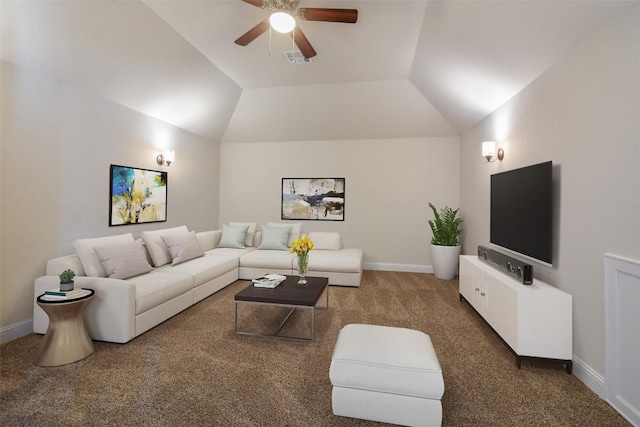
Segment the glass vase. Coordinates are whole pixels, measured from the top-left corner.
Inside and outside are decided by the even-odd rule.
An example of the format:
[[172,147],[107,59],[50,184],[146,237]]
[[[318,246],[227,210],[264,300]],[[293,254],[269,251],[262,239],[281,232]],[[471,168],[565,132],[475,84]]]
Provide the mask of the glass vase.
[[308,253],[304,253],[302,254],[298,254],[297,258],[299,279],[298,284],[302,285],[306,285],[307,281],[305,277],[307,273],[308,269]]

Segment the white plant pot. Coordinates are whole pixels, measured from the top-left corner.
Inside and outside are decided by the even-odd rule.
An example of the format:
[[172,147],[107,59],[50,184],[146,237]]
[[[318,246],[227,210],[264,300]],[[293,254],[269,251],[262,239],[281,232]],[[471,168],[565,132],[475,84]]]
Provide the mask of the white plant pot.
[[454,279],[457,273],[461,249],[461,245],[453,246],[441,246],[432,244],[430,245],[431,253],[431,260],[436,278],[443,280],[449,280]]

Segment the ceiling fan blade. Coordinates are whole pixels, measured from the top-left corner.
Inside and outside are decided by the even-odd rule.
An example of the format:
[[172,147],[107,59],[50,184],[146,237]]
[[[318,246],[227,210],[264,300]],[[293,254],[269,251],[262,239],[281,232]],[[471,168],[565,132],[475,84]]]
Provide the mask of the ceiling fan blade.
[[353,23],[357,22],[358,12],[356,9],[341,9],[319,8],[300,8],[298,11],[298,16],[307,21],[323,21],[330,22]]
[[314,57],[317,53],[313,48],[309,41],[302,31],[299,26],[295,26],[297,27],[290,33],[294,39],[295,44],[297,45],[301,52],[306,58],[310,58]]
[[264,1],[262,0],[241,0],[252,5],[258,7],[262,8],[263,6]]
[[235,43],[242,46],[246,46],[269,29],[269,22],[265,19],[237,39]]

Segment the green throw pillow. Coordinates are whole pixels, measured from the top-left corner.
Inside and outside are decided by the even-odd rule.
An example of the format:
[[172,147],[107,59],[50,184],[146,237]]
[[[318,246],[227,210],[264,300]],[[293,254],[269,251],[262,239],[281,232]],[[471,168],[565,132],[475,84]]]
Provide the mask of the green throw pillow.
[[218,247],[221,248],[238,248],[240,249],[245,248],[245,240],[246,236],[249,226],[231,226],[224,224],[223,229],[222,235]]
[[289,236],[291,231],[291,227],[274,227],[262,226],[262,238],[261,243],[258,249],[275,250],[288,250],[289,248],[287,244],[289,239]]

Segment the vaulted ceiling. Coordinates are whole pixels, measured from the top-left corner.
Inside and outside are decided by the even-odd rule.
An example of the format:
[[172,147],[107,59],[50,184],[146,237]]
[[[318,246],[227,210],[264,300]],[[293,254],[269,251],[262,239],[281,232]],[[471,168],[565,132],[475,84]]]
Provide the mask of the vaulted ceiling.
[[591,1],[569,0],[466,0],[374,1],[300,0],[300,7],[354,8],[359,11],[357,24],[297,21],[318,54],[311,63],[290,64],[282,52],[296,50],[289,35],[267,32],[245,47],[234,44],[234,40],[269,15],[267,11],[238,0],[98,1],[4,1],[0,2],[1,24],[1,59],[28,70],[73,83],[94,94],[215,141],[257,141],[358,139],[457,135],[483,119],[560,60],[576,44],[611,19],[638,5],[638,1],[608,0]]

